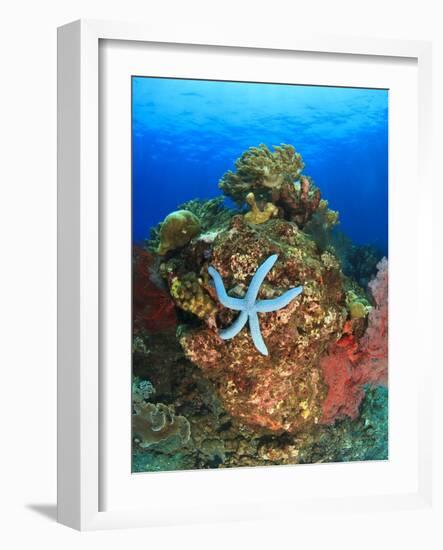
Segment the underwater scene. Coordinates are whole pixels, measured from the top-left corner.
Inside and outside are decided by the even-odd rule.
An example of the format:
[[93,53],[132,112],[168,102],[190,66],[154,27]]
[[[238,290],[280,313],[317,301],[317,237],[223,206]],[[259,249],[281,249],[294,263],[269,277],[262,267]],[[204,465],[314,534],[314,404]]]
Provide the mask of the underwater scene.
[[376,460],[388,460],[388,90],[259,83],[140,77],[132,77],[132,287],[133,309],[132,352],[132,472],[143,472]]

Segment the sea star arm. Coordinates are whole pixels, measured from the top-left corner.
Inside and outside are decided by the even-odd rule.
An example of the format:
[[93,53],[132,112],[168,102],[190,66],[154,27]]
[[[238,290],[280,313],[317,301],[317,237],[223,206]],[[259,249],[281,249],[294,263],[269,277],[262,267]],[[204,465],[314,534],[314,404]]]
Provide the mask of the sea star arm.
[[303,286],[299,286],[291,289],[287,291],[279,297],[272,299],[261,300],[256,302],[255,308],[257,312],[265,313],[269,312],[273,312],[278,310],[286,306],[296,297],[303,291]]
[[278,255],[275,254],[270,256],[267,260],[260,265],[253,277],[249,286],[245,299],[248,307],[251,307],[255,302],[260,288],[265,278],[274,265],[278,258]]
[[255,346],[260,353],[266,356],[268,355],[268,351],[262,336],[261,334],[258,317],[257,313],[254,311],[249,313],[249,326],[252,339]]
[[208,273],[210,274],[213,279],[218,298],[221,304],[225,307],[238,311],[245,309],[244,305],[244,301],[245,300],[231,297],[226,293],[224,286],[223,281],[219,273],[211,265],[208,269]]
[[248,314],[246,311],[242,311],[234,322],[230,326],[225,329],[219,331],[219,335],[223,340],[227,340],[232,338],[236,336],[242,329],[245,325],[248,320]]

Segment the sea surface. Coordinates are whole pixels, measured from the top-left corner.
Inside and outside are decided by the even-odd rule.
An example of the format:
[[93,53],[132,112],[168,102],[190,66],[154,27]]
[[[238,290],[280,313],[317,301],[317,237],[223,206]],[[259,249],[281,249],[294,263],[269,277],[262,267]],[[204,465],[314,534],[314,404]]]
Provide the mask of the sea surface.
[[218,181],[228,169],[234,170],[234,162],[247,148],[264,143],[269,147],[283,143],[292,144],[302,156],[305,164],[304,173],[312,178],[331,208],[340,212],[340,229],[357,244],[374,244],[383,254],[387,254],[388,244],[388,90],[294,85],[172,79],[166,78],[132,77],[132,102],[133,240],[137,245],[149,236],[151,227],[155,226],[180,204],[194,198],[206,199],[220,196]]

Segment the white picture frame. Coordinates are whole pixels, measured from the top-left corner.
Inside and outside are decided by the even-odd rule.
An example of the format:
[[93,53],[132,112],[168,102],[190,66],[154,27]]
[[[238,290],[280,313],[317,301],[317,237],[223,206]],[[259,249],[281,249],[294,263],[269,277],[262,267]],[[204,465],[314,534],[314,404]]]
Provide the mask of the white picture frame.
[[[317,37],[298,34],[296,38],[266,39],[248,33],[248,37],[205,36],[204,28],[198,36],[187,36],[186,30],[168,33],[141,25],[98,21],[78,21],[60,28],[58,36],[58,122],[59,239],[58,244],[59,300],[58,313],[58,517],[60,522],[81,530],[196,522],[226,519],[251,519],[281,515],[283,511],[320,509],[334,501],[336,508],[369,510],[430,507],[432,502],[431,433],[430,429],[431,403],[429,392],[432,361],[431,348],[421,352],[421,371],[409,380],[409,391],[413,391],[418,405],[411,408],[410,426],[416,425],[414,459],[398,478],[398,485],[387,490],[352,492],[362,474],[357,465],[325,465],[319,470],[305,469],[303,475],[313,490],[310,498],[305,491],[300,498],[289,498],[282,489],[293,476],[294,467],[238,469],[232,470],[159,474],[149,477],[131,476],[124,461],[107,463],[104,455],[128,444],[123,440],[130,424],[124,420],[120,431],[118,419],[113,419],[117,438],[110,447],[106,423],[110,413],[107,405],[114,388],[122,387],[120,378],[104,385],[101,342],[106,302],[109,298],[109,281],[103,284],[103,271],[110,261],[106,253],[106,233],[111,229],[104,220],[116,205],[127,205],[127,197],[107,197],[100,172],[103,143],[99,116],[107,106],[101,105],[100,83],[109,84],[108,77],[101,81],[101,65],[112,62],[115,66],[138,44],[160,44],[148,57],[159,72],[165,59],[160,56],[161,45],[174,45],[174,51],[194,45],[206,58],[199,67],[216,75],[221,69],[211,64],[214,47],[225,49],[231,57],[269,52],[280,57],[283,68],[290,53],[300,52],[314,56],[330,55],[325,64],[336,58],[352,63],[368,63],[372,59],[385,59],[394,66],[406,60],[414,65],[418,96],[413,97],[418,120],[412,117],[410,131],[417,135],[418,148],[410,151],[421,189],[427,190],[413,199],[417,212],[416,226],[405,228],[406,216],[397,215],[396,232],[406,229],[417,234],[411,253],[419,266],[412,289],[411,308],[416,317],[430,315],[432,287],[421,283],[432,280],[430,270],[432,250],[426,237],[431,231],[431,180],[429,176],[431,49],[429,43],[334,37]],[[132,488],[142,483],[157,497],[145,506],[137,500]],[[341,493],[334,485],[329,468],[335,468],[338,478],[344,474],[349,490]],[[101,46],[107,41],[126,46],[114,57],[102,53]],[[247,490],[230,503],[230,492],[223,492],[230,482]],[[403,211],[411,206],[410,197],[399,194],[391,199],[400,202]],[[327,492],[314,490],[315,478],[319,484],[331,485]],[[193,492],[199,496],[201,503],[180,498]],[[386,477],[395,477],[396,465],[385,472]],[[107,486],[115,483],[110,506]],[[207,506],[212,494],[218,494],[217,502]],[[268,489],[255,490],[264,479]],[[374,472],[363,474],[377,476],[381,473],[374,464]],[[281,499],[287,506],[279,508],[273,505]],[[410,363],[416,356],[409,349]],[[303,481],[299,474],[297,482],[300,489]],[[120,124],[121,137],[127,135]],[[413,469],[413,478],[405,482]],[[172,67],[164,76],[171,76]]]

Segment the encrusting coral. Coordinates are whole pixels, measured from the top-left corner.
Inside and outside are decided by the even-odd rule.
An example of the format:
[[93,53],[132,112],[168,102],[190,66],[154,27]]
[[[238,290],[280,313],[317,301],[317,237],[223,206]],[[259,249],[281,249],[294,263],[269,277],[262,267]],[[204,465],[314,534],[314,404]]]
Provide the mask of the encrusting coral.
[[164,255],[168,252],[176,249],[185,245],[201,231],[200,223],[197,217],[191,212],[187,210],[178,210],[168,215],[164,220],[161,225],[159,233],[159,245],[157,251],[158,255]]

